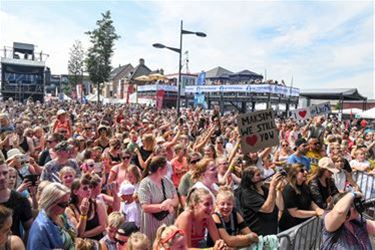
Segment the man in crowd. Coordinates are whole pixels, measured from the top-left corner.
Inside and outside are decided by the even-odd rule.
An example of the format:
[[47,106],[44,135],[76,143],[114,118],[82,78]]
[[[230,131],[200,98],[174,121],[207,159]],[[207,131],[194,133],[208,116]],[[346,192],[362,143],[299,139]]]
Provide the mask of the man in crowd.
[[41,176],[41,180],[47,180],[53,182],[61,182],[60,178],[59,177],[59,172],[63,167],[68,166],[72,167],[76,172],[79,176],[80,170],[80,169],[75,159],[70,159],[71,149],[72,151],[72,146],[67,143],[66,141],[63,141],[59,143],[54,147],[54,151],[56,155],[56,159],[50,161],[46,164],[44,168]]
[[314,172],[315,172],[317,167],[318,167],[318,163],[319,161],[322,157],[320,150],[320,143],[318,139],[316,138],[311,138],[307,141],[308,143],[307,149],[308,147],[308,149],[305,156],[309,159],[311,167],[311,171]]
[[305,139],[303,138],[299,138],[295,143],[295,152],[289,157],[287,162],[288,164],[292,164],[299,163],[303,165],[308,169],[306,170],[310,170],[310,160],[305,155],[307,151],[307,143]]

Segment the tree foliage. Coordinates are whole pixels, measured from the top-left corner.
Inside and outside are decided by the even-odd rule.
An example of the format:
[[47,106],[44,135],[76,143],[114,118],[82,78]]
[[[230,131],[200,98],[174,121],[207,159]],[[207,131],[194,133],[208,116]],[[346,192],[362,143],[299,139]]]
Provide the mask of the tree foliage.
[[97,20],[96,25],[97,27],[93,30],[85,33],[90,37],[91,46],[88,50],[87,56],[85,61],[87,70],[89,74],[90,79],[93,83],[97,84],[98,90],[98,95],[100,92],[100,84],[108,81],[110,75],[111,69],[111,58],[113,54],[114,50],[113,49],[115,40],[119,39],[121,37],[116,34],[115,28],[112,20],[110,11],[105,11],[107,12],[101,14],[103,19]]
[[82,45],[82,41],[76,40],[70,50],[70,57],[68,63],[68,71],[69,77],[68,77],[70,85],[71,85],[74,89],[77,84],[82,83],[83,78],[84,62],[84,50]]

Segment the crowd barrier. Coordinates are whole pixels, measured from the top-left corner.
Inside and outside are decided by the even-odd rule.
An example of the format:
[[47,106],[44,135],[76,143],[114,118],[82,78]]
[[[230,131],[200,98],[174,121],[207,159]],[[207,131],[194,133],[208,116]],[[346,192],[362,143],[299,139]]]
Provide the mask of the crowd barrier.
[[322,226],[322,219],[319,217],[313,217],[308,220],[294,227],[282,232],[277,235],[279,240],[279,249],[296,250],[306,250],[319,249],[320,244],[321,240]]
[[353,178],[356,182],[360,188],[363,194],[365,200],[369,200],[370,199],[375,198],[375,176],[371,175],[366,172],[358,171],[352,173]]

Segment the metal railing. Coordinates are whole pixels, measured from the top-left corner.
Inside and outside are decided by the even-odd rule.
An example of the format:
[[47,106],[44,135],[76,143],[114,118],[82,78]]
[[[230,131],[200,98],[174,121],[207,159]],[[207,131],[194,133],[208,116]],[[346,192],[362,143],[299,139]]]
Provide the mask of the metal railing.
[[277,235],[278,237],[280,246],[279,249],[298,250],[304,250],[319,249],[321,241],[322,229],[322,219],[319,217],[314,217],[294,227],[282,232]]
[[373,175],[368,174],[367,172],[357,171],[352,173],[353,178],[356,182],[360,188],[363,194],[364,199],[367,200],[372,199],[370,198],[375,198],[375,176]]

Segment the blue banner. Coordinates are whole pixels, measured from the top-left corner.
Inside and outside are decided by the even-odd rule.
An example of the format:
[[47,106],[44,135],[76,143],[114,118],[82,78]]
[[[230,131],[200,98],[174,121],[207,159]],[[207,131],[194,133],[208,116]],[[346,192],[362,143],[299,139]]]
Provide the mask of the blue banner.
[[198,76],[197,83],[197,85],[205,85],[206,72],[202,71]]

